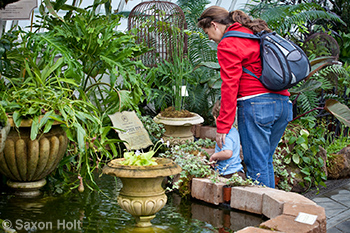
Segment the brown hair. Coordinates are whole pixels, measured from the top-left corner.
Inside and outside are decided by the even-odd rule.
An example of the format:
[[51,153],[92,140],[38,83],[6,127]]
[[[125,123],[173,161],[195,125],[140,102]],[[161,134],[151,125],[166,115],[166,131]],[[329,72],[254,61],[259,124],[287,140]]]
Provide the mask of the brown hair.
[[203,11],[203,12],[198,20],[198,27],[203,28],[209,28],[212,21],[229,26],[236,22],[240,23],[243,26],[248,28],[254,32],[252,33],[257,33],[264,30],[268,32],[273,32],[268,27],[267,23],[261,19],[252,19],[246,14],[242,10],[237,10],[229,12],[224,8],[217,6],[212,6]]
[[217,118],[218,118],[220,110],[221,102],[221,97],[220,99],[216,101],[212,109],[212,115]]

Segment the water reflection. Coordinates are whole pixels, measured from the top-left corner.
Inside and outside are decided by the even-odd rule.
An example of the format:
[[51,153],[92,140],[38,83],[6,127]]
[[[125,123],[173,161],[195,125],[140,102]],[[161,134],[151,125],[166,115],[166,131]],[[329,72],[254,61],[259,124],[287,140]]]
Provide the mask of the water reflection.
[[152,220],[153,227],[147,228],[134,228],[135,221],[133,217],[118,206],[117,199],[120,182],[116,182],[118,179],[114,177],[104,175],[96,180],[103,193],[89,192],[86,188],[84,193],[73,192],[68,194],[55,197],[45,194],[41,197],[29,199],[16,197],[11,195],[7,192],[3,192],[0,196],[0,219],[7,220],[11,223],[12,228],[20,232],[90,232],[157,233],[165,232],[170,233],[186,232],[190,233],[199,232],[233,232],[248,226],[257,226],[263,221],[261,217],[241,212],[232,211],[228,209],[223,209],[193,200],[184,200],[173,193],[168,195],[168,201],[164,208],[156,214],[156,218]]

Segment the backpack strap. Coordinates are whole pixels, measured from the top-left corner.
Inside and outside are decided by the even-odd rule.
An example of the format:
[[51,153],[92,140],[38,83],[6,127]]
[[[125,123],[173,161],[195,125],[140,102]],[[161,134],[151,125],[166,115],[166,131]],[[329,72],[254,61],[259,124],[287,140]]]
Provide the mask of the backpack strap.
[[243,38],[254,39],[259,39],[257,40],[261,39],[257,36],[253,34],[246,33],[238,31],[229,31],[227,32],[223,35],[223,36],[221,40],[227,37],[238,37]]
[[[241,38],[256,39],[260,40],[260,37],[253,34],[246,33],[238,31],[227,31],[223,36],[221,40],[222,40],[227,37],[237,37]],[[259,79],[255,74],[246,68],[245,67],[241,67],[243,68],[243,72],[247,73],[257,79]]]
[[246,68],[244,67],[242,67],[243,71],[243,72],[247,73],[257,79],[259,79],[255,74]]

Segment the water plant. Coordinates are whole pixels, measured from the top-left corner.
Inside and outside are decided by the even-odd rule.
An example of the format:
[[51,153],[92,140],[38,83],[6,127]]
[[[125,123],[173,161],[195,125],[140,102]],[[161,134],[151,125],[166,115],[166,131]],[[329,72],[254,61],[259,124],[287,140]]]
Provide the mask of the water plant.
[[159,149],[163,144],[163,140],[160,140],[155,144],[156,145],[147,152],[142,152],[140,150],[132,151],[125,151],[123,155],[124,159],[120,163],[120,164],[130,166],[147,166],[158,165],[155,158],[153,157]]

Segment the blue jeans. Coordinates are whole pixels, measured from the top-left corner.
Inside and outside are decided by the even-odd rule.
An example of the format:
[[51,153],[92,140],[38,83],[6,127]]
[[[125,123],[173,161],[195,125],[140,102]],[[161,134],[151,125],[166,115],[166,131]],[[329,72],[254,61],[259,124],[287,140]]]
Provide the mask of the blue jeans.
[[277,94],[268,93],[245,100],[238,101],[238,126],[243,153],[245,163],[247,167],[247,176],[258,181],[262,184],[272,188],[275,187],[273,163],[273,154],[284,132],[288,122],[292,120],[292,104],[289,100],[289,97]]

